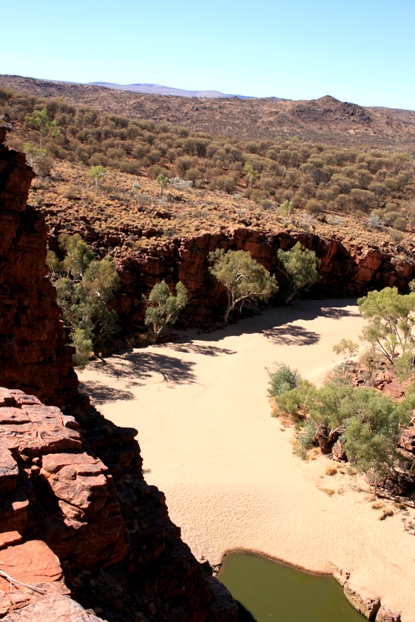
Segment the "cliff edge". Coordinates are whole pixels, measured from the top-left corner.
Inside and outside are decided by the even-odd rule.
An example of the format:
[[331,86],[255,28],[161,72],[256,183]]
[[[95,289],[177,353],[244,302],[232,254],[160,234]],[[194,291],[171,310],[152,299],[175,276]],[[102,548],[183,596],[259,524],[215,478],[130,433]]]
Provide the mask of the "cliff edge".
[[[78,392],[78,381],[71,364],[72,349],[67,347],[54,291],[46,276],[46,227],[42,215],[26,205],[28,191],[33,174],[22,155],[3,146],[4,132],[0,127],[0,345],[0,387],[0,419],[0,616],[8,621],[69,619],[118,621],[122,620],[208,622],[237,620],[237,607],[227,590],[200,565],[180,538],[180,530],[170,521],[163,494],[144,480],[140,452],[133,429],[119,428],[103,418]],[[95,611],[85,611],[70,596]]]

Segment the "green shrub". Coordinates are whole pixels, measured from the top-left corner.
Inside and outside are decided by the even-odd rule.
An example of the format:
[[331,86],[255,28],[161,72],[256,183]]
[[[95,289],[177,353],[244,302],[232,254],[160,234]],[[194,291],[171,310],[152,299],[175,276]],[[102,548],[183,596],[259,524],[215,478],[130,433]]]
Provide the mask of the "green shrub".
[[301,377],[297,370],[292,370],[289,366],[278,362],[276,371],[268,372],[270,377],[268,393],[269,397],[276,397],[281,395],[284,393],[296,388],[301,379]]

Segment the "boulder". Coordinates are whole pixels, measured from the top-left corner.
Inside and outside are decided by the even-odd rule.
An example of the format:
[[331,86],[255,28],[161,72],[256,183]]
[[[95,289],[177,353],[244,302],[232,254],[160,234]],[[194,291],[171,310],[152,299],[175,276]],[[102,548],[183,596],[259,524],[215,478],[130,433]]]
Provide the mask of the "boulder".
[[383,605],[382,605],[379,610],[376,617],[376,622],[401,622],[401,617],[399,613],[395,613],[393,612]]
[[376,615],[381,605],[380,598],[376,595],[369,593],[363,588],[358,585],[352,584],[349,580],[345,582],[343,587],[345,595],[354,608],[369,620],[375,620]]
[[4,622],[33,622],[37,620],[44,622],[106,622],[101,618],[96,616],[93,611],[84,609],[76,602],[68,597],[57,594],[48,594],[34,601],[29,603],[24,607],[11,613],[4,619]]
[[[7,446],[0,441],[0,494],[10,493],[16,491],[18,472],[18,466]],[[0,413],[4,409],[0,409]]]
[[411,426],[402,430],[400,435],[398,444],[402,448],[410,452],[415,454],[415,427]]
[[403,385],[395,381],[392,381],[392,382],[385,384],[383,388],[383,392],[386,394],[398,399],[402,398],[404,396],[405,392]]

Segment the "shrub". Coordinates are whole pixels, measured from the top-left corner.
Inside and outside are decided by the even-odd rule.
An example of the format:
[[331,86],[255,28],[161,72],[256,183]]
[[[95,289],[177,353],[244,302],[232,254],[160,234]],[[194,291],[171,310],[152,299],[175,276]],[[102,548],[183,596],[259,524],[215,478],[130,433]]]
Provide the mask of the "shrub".
[[270,377],[268,393],[269,397],[276,397],[286,392],[296,388],[301,378],[297,370],[293,370],[287,365],[283,363],[278,363],[276,371],[268,372]]
[[393,225],[394,228],[400,231],[406,231],[407,223],[406,219],[403,217],[399,217],[394,220]]
[[293,214],[294,212],[295,207],[293,202],[288,200],[285,200],[279,207],[279,211],[280,215],[285,217]]
[[314,215],[320,214],[323,211],[321,203],[315,199],[311,199],[307,201],[306,206],[306,210],[309,214]]
[[214,184],[216,189],[221,190],[228,193],[228,194],[232,194],[234,192],[236,184],[234,178],[228,175],[219,175],[221,176],[217,177]]

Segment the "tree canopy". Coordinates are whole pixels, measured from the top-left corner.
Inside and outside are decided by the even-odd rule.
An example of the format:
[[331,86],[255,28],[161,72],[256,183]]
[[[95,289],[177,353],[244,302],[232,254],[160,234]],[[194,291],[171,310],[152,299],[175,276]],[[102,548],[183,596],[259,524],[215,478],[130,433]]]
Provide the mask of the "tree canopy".
[[150,326],[153,332],[153,339],[156,342],[162,330],[169,324],[175,324],[181,311],[186,305],[188,301],[188,294],[187,289],[181,281],[176,284],[176,296],[172,294],[169,287],[164,279],[153,287],[148,297],[144,297],[146,305],[145,325]]
[[359,311],[367,323],[362,332],[362,338],[369,343],[373,350],[381,354],[390,364],[395,365],[397,358],[408,354],[412,356],[414,350],[415,342],[412,332],[415,321],[415,292],[405,295],[399,294],[397,287],[387,287],[379,291],[369,292],[367,296],[358,299]]
[[115,311],[108,308],[108,304],[121,284],[114,265],[110,257],[106,256],[101,260],[96,260],[92,250],[79,234],[71,236],[64,234],[59,239],[61,248],[67,253],[61,262],[53,251],[48,251],[47,261],[57,293],[57,298],[65,325],[69,328],[71,343],[76,350],[73,360],[75,365],[83,367],[88,363],[90,352],[99,348],[104,344],[106,339],[117,330],[117,315]]
[[237,304],[256,299],[267,300],[278,291],[278,286],[275,277],[270,274],[268,270],[251,257],[251,253],[241,250],[236,251],[230,250],[217,249],[209,254],[209,261],[212,265],[209,269],[210,273],[220,282],[225,286],[227,295],[227,307],[224,316],[224,322],[227,323],[230,312],[234,309]]
[[289,302],[298,295],[301,290],[308,291],[317,280],[319,275],[317,269],[319,261],[314,251],[307,249],[298,241],[291,249],[285,251],[281,249],[278,250],[278,258],[282,266],[281,271],[286,277],[289,283],[289,288],[286,297],[286,302]]
[[27,115],[25,119],[27,126],[38,131],[39,131],[39,140],[40,150],[43,146],[43,138],[50,135],[54,138],[60,135],[60,130],[58,127],[58,121],[50,119],[49,114],[47,108],[43,108],[42,110],[34,110],[32,115]]
[[[301,381],[291,388],[284,385],[280,391],[275,391],[275,377],[270,375],[269,395],[274,397],[277,414],[285,413],[304,423],[297,437],[297,444],[301,453],[317,444],[323,453],[331,453],[335,442],[340,439],[348,460],[359,472],[367,474],[375,489],[383,478],[393,474],[402,461],[402,457],[396,449],[400,432],[403,426],[408,424],[415,401],[415,395],[408,395],[401,403],[375,389],[366,387],[354,387],[346,382],[329,382],[319,388],[306,381]],[[285,377],[290,370],[283,365]]]

